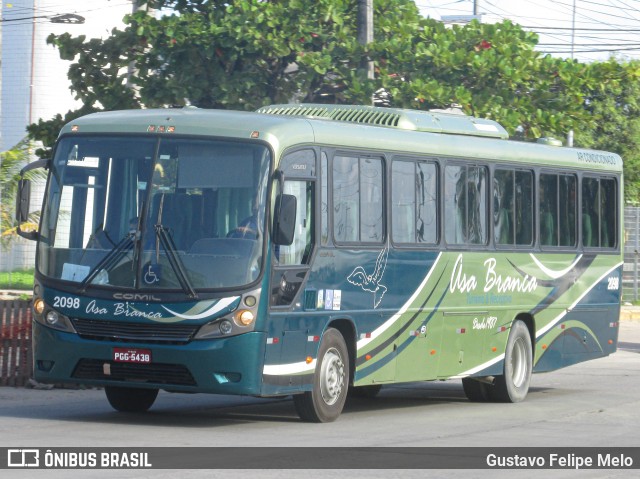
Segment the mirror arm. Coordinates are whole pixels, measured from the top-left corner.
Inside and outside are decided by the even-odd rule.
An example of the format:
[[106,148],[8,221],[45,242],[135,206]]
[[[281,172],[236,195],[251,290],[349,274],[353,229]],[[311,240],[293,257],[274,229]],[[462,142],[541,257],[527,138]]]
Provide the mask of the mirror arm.
[[28,164],[24,167],[21,169],[20,174],[21,178],[24,177],[25,173],[35,169],[42,168],[49,169],[51,160],[47,159],[42,159],[35,161]]

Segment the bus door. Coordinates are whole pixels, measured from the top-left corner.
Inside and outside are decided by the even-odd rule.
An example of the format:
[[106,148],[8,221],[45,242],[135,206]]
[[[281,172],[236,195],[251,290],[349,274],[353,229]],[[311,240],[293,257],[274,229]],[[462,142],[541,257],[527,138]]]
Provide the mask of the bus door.
[[[280,345],[277,361],[280,364],[298,364],[304,362],[307,357],[315,355],[313,348],[317,348],[317,343],[309,342],[307,338],[317,336],[321,330],[321,325],[312,324],[314,319],[303,313],[304,305],[303,290],[310,271],[310,262],[315,245],[315,152],[309,148],[288,154],[282,161],[280,167],[284,173],[284,194],[296,196],[296,221],[294,238],[291,245],[274,245],[272,251],[273,265],[270,281],[270,303],[272,322],[270,333],[279,337]],[[289,385],[301,385],[302,376],[291,377]],[[277,358],[267,358],[267,361],[273,361]]]

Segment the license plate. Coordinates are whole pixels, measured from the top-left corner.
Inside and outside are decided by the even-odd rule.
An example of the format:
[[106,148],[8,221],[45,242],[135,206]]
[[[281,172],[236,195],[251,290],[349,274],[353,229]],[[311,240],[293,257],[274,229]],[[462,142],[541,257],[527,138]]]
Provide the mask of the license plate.
[[145,349],[116,348],[115,348],[113,350],[113,360],[116,362],[123,362],[130,363],[147,364],[151,363],[151,350]]

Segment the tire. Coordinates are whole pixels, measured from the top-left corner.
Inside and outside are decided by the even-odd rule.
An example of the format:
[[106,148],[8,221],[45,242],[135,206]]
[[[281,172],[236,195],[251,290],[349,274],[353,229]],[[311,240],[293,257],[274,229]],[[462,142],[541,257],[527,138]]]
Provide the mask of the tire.
[[314,375],[312,391],[306,392],[293,396],[294,404],[297,412],[301,419],[308,422],[331,422],[337,419],[342,411],[347,396],[349,381],[349,360],[348,351],[344,339],[339,331],[333,328],[328,328],[324,334],[318,352],[318,358]]
[[158,394],[158,389],[126,388],[122,387],[106,386],[105,392],[110,405],[116,410],[122,412],[145,412],[152,406]]
[[492,390],[493,386],[489,384],[479,381],[473,378],[463,378],[462,381],[464,392],[468,399],[473,402],[489,402],[492,398]]
[[524,400],[528,392],[529,388],[532,371],[532,345],[529,330],[525,324],[521,320],[516,320],[512,325],[508,339],[505,354],[503,375],[495,377],[495,384],[490,393],[493,399],[500,402],[506,402],[515,403]]
[[375,385],[370,385],[354,387],[350,388],[348,393],[350,397],[361,398],[373,398],[377,396],[380,391],[382,387],[379,383]]

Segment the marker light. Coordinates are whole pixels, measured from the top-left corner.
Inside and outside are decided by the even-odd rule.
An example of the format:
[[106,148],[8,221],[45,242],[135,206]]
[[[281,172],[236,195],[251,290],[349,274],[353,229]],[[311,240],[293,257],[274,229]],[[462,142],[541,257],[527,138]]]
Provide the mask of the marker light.
[[244,302],[247,307],[254,307],[257,301],[255,296],[247,296],[244,298]]
[[237,312],[235,316],[236,322],[239,325],[244,326],[248,326],[254,321],[255,317],[253,313],[251,311],[247,310],[242,310]]
[[44,301],[40,298],[39,298],[34,301],[33,307],[35,312],[35,313],[41,315],[44,311],[45,305]]

